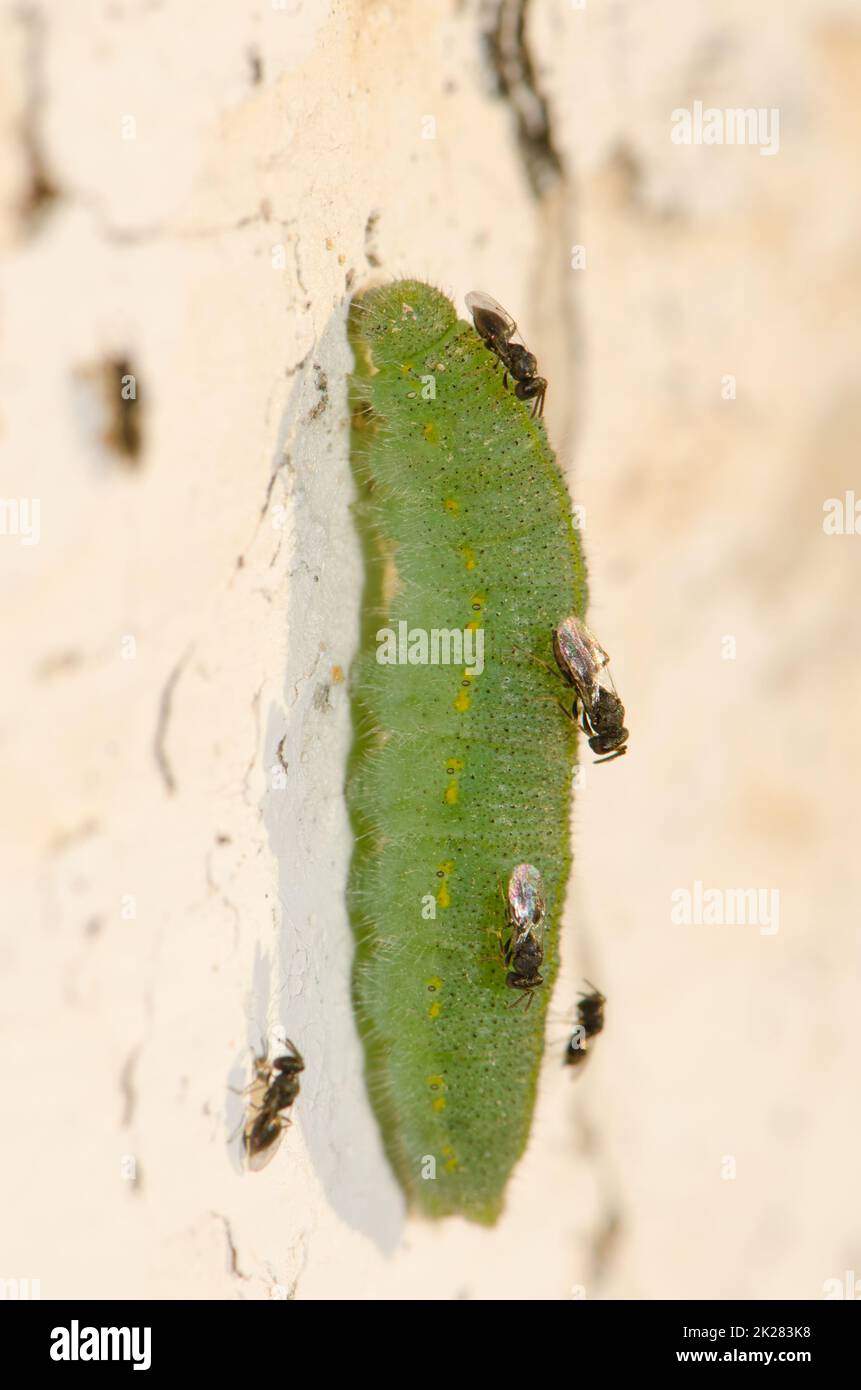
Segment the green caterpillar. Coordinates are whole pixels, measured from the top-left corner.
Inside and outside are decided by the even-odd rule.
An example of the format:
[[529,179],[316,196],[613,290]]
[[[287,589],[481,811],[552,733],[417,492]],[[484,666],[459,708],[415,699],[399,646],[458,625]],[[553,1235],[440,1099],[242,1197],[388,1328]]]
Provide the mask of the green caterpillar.
[[[569,868],[569,808],[577,731],[559,707],[560,683],[554,668],[552,631],[567,616],[586,609],[585,571],[568,494],[540,419],[505,384],[491,352],[443,294],[419,281],[401,281],[357,296],[349,322],[357,369],[352,381],[354,471],[361,491],[357,511],[367,562],[362,641],[352,684],[356,735],[347,786],[356,842],[348,894],[358,942],[354,982],[357,1013],[366,1048],[369,1086],[392,1163],[411,1202],[429,1216],[457,1214],[488,1224],[498,1218],[508,1178],[527,1141],[542,1050],[546,1007],[558,964],[558,928]],[[509,989],[501,938],[509,928],[504,894],[515,864],[537,866],[547,894],[543,989]]]

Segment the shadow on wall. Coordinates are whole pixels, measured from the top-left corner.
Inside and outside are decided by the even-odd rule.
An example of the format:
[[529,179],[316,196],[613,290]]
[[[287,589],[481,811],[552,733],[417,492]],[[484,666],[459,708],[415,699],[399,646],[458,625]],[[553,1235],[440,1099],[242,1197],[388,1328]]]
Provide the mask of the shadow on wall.
[[[271,993],[265,981],[262,1008],[278,1017],[259,1017],[262,996],[255,994],[250,1020],[254,1046],[279,1022],[303,1055],[306,1065],[295,1113],[317,1176],[337,1214],[388,1253],[398,1245],[405,1214],[405,1203],[387,1161],[367,1093],[362,1052],[350,999],[353,944],[345,897],[352,838],[344,796],[345,772],[352,736],[346,676],[358,642],[363,575],[360,547],[350,509],[354,491],[349,459],[349,417],[346,378],[353,365],[345,328],[346,308],[338,310],[300,370],[280,424],[273,473],[286,469],[289,504],[282,513],[291,546],[287,619],[288,648],[283,707],[269,708],[264,741],[265,793],[261,810],[278,867],[278,901],[272,913],[278,929],[280,982]],[[288,1134],[278,1161],[291,1161]]]

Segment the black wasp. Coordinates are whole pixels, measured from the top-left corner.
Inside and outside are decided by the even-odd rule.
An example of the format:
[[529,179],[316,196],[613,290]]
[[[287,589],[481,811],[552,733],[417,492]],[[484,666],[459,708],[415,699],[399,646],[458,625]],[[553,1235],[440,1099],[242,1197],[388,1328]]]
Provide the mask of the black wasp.
[[292,1106],[300,1092],[299,1074],[304,1070],[304,1060],[292,1042],[287,1040],[288,1053],[270,1060],[267,1056],[255,1057],[255,1074],[251,1086],[251,1100],[244,1135],[244,1145],[249,1169],[257,1171],[266,1166],[276,1152],[283,1134],[291,1121],[286,1113]]
[[588,628],[578,617],[572,615],[559,624],[553,635],[554,654],[563,679],[575,689],[577,697],[573,714],[576,719],[579,701],[581,726],[587,734],[590,748],[603,756],[596,761],[607,761],[627,753],[628,730],[624,726],[625,710],[608,670],[609,658]]
[[504,367],[503,385],[507,387],[509,374],[515,382],[515,396],[522,401],[533,400],[532,417],[542,416],[548,381],[537,375],[537,359],[524,345],[510,342],[517,330],[516,323],[503,307],[490,296],[482,292],[469,292],[465,298],[465,303],[472,316],[476,331]]
[[509,878],[507,900],[510,935],[503,949],[503,957],[508,970],[506,982],[509,988],[523,990],[529,1006],[535,989],[544,983],[540,970],[543,960],[544,927],[546,912],[545,891],[540,871],[531,864],[523,863],[515,866]]
[[567,1045],[564,1060],[568,1066],[577,1066],[583,1063],[587,1057],[590,1041],[603,1030],[605,998],[590,982],[586,981],[590,992],[580,996],[577,1021]]

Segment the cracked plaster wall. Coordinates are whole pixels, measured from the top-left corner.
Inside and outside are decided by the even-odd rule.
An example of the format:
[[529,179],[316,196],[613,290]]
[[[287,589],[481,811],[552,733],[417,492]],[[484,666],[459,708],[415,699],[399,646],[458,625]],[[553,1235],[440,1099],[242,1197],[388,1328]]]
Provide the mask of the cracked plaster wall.
[[[857,565],[851,539],[822,537],[821,501],[852,486],[857,457],[858,194],[851,176],[860,126],[861,14],[843,3],[596,5],[311,3],[195,4],[33,3],[1,11],[5,77],[0,108],[3,497],[40,499],[40,544],[0,537],[6,631],[3,691],[3,1112],[26,1142],[2,1146],[2,1277],[40,1277],[45,1296],[416,1298],[620,1296],[818,1296],[823,1279],[859,1267],[854,1015],[859,976],[848,838],[858,690]],[[350,845],[341,787],[350,735],[346,678],[356,639],[361,572],[350,507],[343,319],[351,289],[393,274],[422,274],[461,296],[481,286],[512,307],[550,382],[547,421],[585,515],[594,618],[630,713],[631,758],[587,775],[574,812],[575,868],[549,1054],[531,1143],[496,1231],[407,1222],[365,1099],[348,989],[351,943],[342,898]],[[235,1139],[250,1048],[276,1023],[298,1041],[308,1063],[292,1131],[264,1174],[241,1176]],[[669,892],[694,881],[780,886],[784,921],[778,936],[670,925]],[[669,111],[694,101],[781,108],[781,153],[671,144]],[[585,973],[609,994],[608,1032],[576,1087],[558,1065],[567,1006]],[[137,377],[139,441],[125,439],[110,411],[121,365]],[[737,661],[719,660],[723,634],[737,635]],[[587,270],[570,269],[572,245],[587,247]],[[736,401],[720,398],[724,373],[739,381]],[[740,1164],[734,1183],[719,1178],[725,1154]]]

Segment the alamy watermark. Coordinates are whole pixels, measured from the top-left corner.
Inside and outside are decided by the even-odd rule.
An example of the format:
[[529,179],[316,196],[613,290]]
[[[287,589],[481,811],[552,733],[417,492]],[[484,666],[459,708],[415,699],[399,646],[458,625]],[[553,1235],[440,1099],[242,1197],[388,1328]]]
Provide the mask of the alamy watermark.
[[36,1300],[41,1298],[41,1278],[31,1278],[0,1278],[0,1301]]
[[704,888],[702,881],[696,880],[692,889],[678,888],[671,892],[671,922],[676,925],[757,925],[761,935],[772,935],[778,933],[780,912],[779,890],[775,888]]
[[778,153],[780,144],[780,114],[778,108],[722,108],[704,107],[703,102],[696,100],[692,109],[676,108],[671,112],[671,139],[674,144],[697,145],[745,145],[758,146],[760,154],[768,156]]
[[379,629],[376,634],[377,645],[376,659],[379,664],[402,665],[451,665],[463,667],[469,676],[478,676],[484,671],[484,633],[482,629],[469,627],[463,630],[410,628],[406,621],[401,620],[396,631],[388,627]]
[[856,1279],[855,1270],[846,1270],[843,1279],[837,1278],[829,1278],[823,1281],[823,1300],[847,1300],[852,1301],[861,1300],[861,1278]]
[[81,1326],[79,1319],[72,1319],[70,1327],[56,1326],[51,1333],[50,1358],[54,1361],[119,1361],[132,1362],[133,1371],[150,1369],[151,1363],[151,1327]]
[[40,502],[38,498],[0,499],[0,536],[19,536],[22,545],[32,546],[38,544],[40,539]]
[[823,504],[823,514],[822,530],[827,535],[861,535],[861,499],[857,499],[854,490],[847,490],[842,497],[829,498]]

